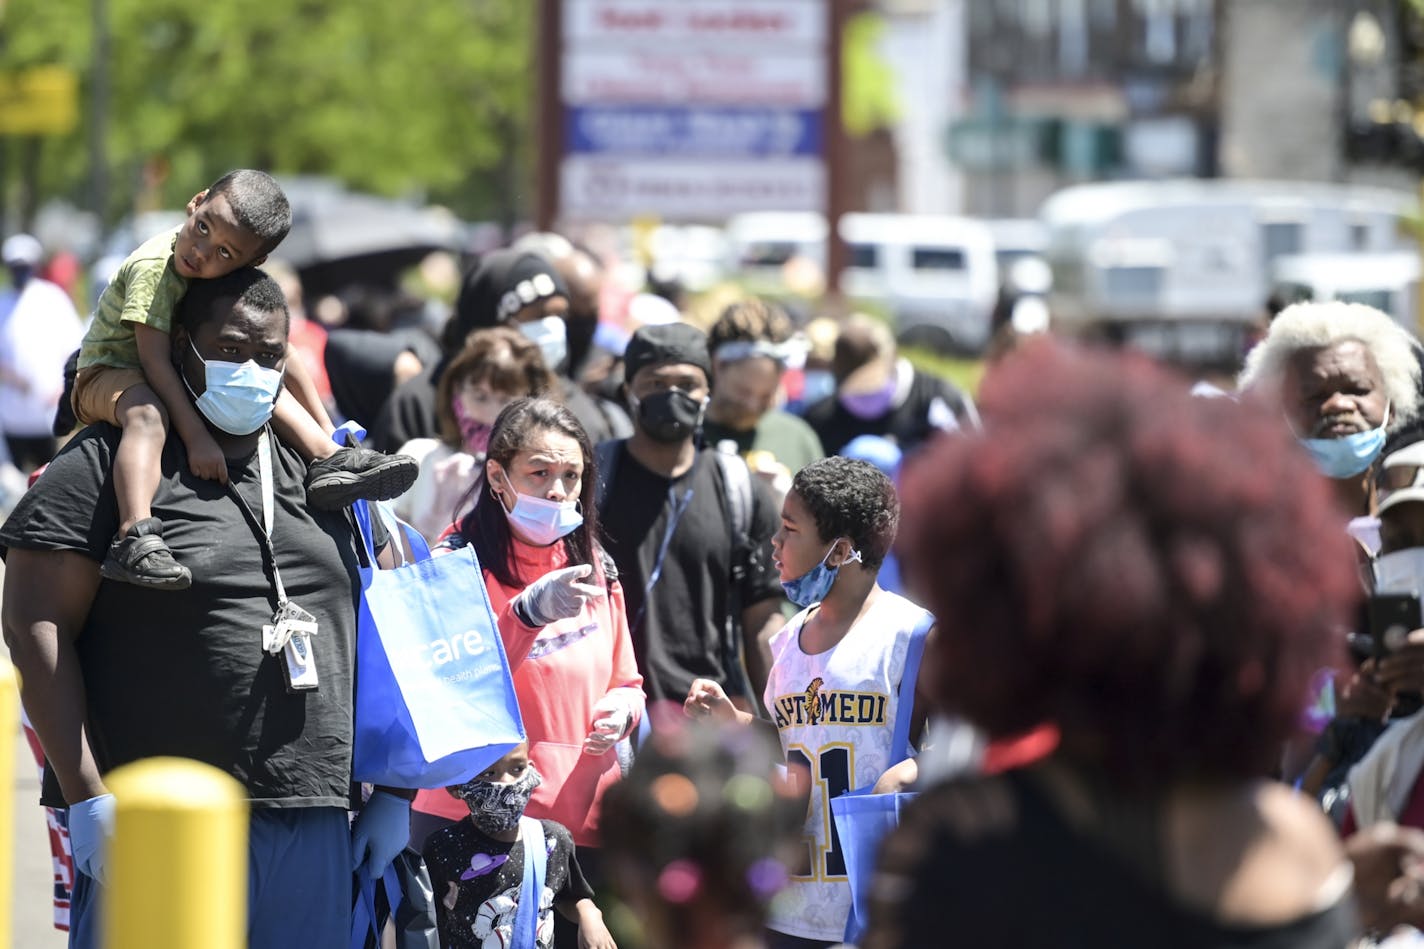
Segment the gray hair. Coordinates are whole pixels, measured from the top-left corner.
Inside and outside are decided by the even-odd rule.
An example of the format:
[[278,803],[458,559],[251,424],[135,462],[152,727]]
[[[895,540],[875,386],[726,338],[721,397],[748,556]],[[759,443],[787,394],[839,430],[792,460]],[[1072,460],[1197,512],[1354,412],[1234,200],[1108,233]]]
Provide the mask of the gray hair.
[[1251,350],[1238,380],[1238,389],[1246,390],[1279,383],[1292,356],[1300,350],[1325,348],[1346,340],[1357,340],[1371,353],[1379,369],[1390,408],[1389,430],[1394,431],[1418,415],[1420,407],[1420,364],[1414,338],[1385,313],[1364,304],[1337,302],[1308,303],[1290,305],[1276,317],[1264,339]]

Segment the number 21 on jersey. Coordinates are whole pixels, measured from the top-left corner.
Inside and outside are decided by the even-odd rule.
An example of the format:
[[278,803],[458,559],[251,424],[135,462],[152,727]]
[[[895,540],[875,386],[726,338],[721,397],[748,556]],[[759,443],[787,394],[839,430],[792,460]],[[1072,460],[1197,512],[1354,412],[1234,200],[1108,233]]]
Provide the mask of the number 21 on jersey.
[[788,746],[786,755],[788,766],[808,769],[812,779],[811,793],[817,800],[821,826],[818,833],[806,835],[805,840],[808,849],[807,858],[793,873],[796,878],[822,881],[847,880],[845,861],[829,804],[830,800],[850,790],[854,766],[854,746],[848,743],[827,743],[815,754],[807,747],[797,744]]

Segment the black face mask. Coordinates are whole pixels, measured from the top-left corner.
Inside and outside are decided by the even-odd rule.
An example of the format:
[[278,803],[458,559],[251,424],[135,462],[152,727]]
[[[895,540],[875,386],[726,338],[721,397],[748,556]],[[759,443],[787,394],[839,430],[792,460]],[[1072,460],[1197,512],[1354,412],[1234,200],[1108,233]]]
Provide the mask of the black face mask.
[[650,437],[659,442],[674,443],[691,437],[701,425],[704,403],[677,389],[672,389],[652,394],[638,401],[636,411],[640,428]]

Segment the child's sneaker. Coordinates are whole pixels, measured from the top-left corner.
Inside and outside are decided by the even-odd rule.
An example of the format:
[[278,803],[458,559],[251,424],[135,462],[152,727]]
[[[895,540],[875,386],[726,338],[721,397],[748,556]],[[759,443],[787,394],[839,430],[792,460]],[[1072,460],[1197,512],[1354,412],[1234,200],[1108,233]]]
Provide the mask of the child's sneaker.
[[112,542],[107,556],[100,569],[101,577],[153,589],[170,590],[186,589],[192,584],[191,572],[175,560],[171,551],[162,537],[162,523],[157,517],[139,519],[126,533]]
[[396,497],[408,490],[418,476],[419,466],[413,457],[401,454],[391,455],[360,447],[340,448],[334,455],[311,463],[305,481],[308,502],[314,507],[325,510],[339,510],[358,500],[378,501]]

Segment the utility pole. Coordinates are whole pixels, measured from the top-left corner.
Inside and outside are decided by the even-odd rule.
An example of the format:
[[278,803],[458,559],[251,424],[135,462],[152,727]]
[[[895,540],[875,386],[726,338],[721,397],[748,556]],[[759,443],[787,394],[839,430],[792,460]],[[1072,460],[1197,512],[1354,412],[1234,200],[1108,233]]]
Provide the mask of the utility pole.
[[560,207],[560,172],[564,148],[562,123],[563,113],[561,92],[562,54],[562,0],[540,0],[536,33],[535,66],[537,70],[536,127],[535,226],[540,231],[553,231]]
[[89,125],[90,179],[90,204],[102,228],[107,219],[108,182],[106,145],[109,91],[110,39],[107,8],[107,0],[91,0],[93,43]]

